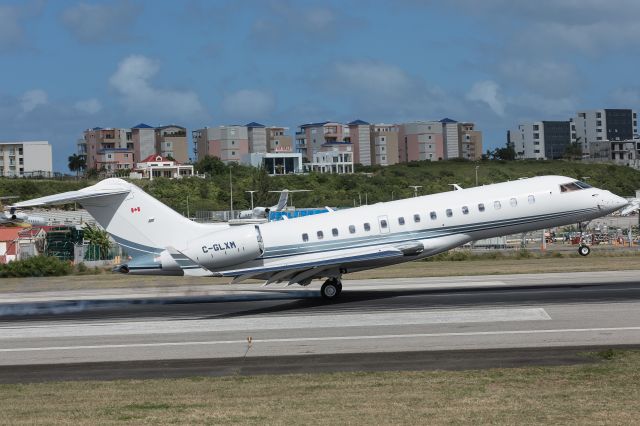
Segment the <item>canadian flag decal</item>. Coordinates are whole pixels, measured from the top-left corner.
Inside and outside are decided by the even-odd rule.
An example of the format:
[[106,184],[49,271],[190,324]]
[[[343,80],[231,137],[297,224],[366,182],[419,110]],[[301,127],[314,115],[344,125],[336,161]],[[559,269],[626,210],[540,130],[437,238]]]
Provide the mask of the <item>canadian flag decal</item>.
[[131,210],[132,213],[140,212],[141,211],[140,207],[132,207]]

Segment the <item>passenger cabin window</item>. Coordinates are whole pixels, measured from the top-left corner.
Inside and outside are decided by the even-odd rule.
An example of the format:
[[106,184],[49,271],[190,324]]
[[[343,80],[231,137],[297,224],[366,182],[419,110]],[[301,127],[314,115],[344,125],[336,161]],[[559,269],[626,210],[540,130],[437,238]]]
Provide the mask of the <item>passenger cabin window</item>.
[[529,204],[533,204],[535,203],[535,199],[534,195],[529,195],[528,198],[528,202]]
[[436,220],[437,219],[437,215],[435,211],[431,211],[433,212],[430,212],[430,217],[432,220]]
[[462,209],[462,213],[466,215],[467,214],[469,213],[469,210],[467,206],[463,206]]
[[501,209],[501,205],[500,201],[495,201],[494,204],[494,209],[498,210]]
[[319,240],[323,239],[324,235],[323,236],[323,231],[317,231],[317,237]]
[[485,210],[485,205],[483,203],[479,203],[478,205],[478,209],[480,212],[484,212]]
[[405,219],[403,217],[399,217],[398,220],[399,225],[404,225],[405,223]]
[[418,214],[414,214],[414,222],[418,223],[419,221],[420,223],[421,218],[420,220],[420,215]]
[[387,221],[383,219],[381,220],[380,221],[380,227],[384,229],[386,229],[388,226]]
[[332,231],[332,235],[335,237],[337,237],[339,233],[338,234],[338,230],[337,228],[333,228]]
[[356,232],[356,229],[354,225],[350,225],[349,228],[349,232],[352,234]]
[[448,217],[452,217],[452,213],[453,214],[451,209],[446,209],[446,216]]
[[364,223],[364,230],[366,231],[370,231],[371,228],[369,223]]
[[517,199],[515,198],[511,198],[510,200],[510,204],[512,207],[516,207],[517,205]]
[[307,233],[303,233],[302,236],[303,243],[304,242],[308,242],[309,238]]

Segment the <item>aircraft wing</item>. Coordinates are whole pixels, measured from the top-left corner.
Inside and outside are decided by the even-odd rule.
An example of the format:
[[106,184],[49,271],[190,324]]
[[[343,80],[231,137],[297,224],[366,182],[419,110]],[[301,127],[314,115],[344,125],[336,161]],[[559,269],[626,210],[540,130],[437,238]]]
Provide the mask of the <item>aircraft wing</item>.
[[90,187],[79,190],[66,192],[49,196],[42,197],[16,203],[10,208],[34,207],[47,205],[64,204],[74,202],[80,202],[86,199],[112,195],[125,194],[130,192],[130,190],[119,187],[108,187],[100,188]]
[[423,247],[421,243],[417,242],[396,247],[392,245],[381,245],[356,249],[325,252],[318,255],[300,255],[296,261],[290,258],[281,262],[275,262],[268,265],[236,270],[223,271],[218,275],[235,277],[232,282],[235,283],[254,278],[266,278],[265,284],[287,281],[289,285],[310,280],[315,276],[328,269],[342,268],[364,262],[396,258],[419,253]]
[[635,198],[637,199],[634,199],[626,206],[619,212],[621,216],[624,216],[629,214],[635,211],[640,209],[640,199]]

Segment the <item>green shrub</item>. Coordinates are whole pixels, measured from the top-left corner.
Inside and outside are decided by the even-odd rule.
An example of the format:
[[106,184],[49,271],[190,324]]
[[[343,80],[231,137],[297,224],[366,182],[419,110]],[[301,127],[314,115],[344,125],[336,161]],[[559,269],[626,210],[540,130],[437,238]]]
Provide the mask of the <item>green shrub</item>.
[[15,277],[33,277],[60,276],[71,274],[73,267],[70,262],[62,261],[55,257],[41,256],[37,256],[23,260],[15,261],[5,264],[0,264],[0,278]]

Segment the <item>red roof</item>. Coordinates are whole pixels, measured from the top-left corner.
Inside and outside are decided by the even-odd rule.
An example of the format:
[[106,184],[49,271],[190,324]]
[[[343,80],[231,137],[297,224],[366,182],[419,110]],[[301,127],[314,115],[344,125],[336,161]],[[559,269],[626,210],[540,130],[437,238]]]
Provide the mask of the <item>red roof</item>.
[[19,238],[18,237],[19,233],[24,229],[15,227],[16,228],[0,228],[0,241],[5,242],[10,241],[14,241]]
[[158,154],[152,154],[147,157],[141,161],[140,160],[141,163],[158,162],[172,162],[176,164],[181,164],[174,160],[171,160]]

